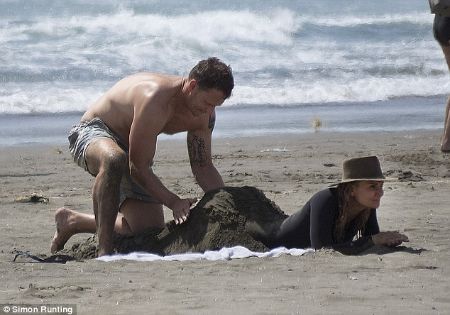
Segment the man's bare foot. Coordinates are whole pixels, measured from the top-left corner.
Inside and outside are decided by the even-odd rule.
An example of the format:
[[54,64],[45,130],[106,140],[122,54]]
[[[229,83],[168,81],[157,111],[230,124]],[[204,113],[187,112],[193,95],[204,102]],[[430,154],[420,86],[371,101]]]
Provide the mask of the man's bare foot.
[[70,238],[74,233],[72,226],[74,222],[75,214],[73,210],[63,207],[56,210],[55,215],[56,231],[53,238],[51,245],[51,253],[54,253],[58,251],[63,249],[65,244]]
[[445,144],[447,145],[442,144],[441,147],[441,152],[444,153],[450,153],[450,144]]

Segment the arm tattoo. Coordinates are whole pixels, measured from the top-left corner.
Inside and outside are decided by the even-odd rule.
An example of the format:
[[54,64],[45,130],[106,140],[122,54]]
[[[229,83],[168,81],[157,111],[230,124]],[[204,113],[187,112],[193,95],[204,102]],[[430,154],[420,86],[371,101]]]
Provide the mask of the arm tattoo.
[[214,131],[216,117],[215,112],[213,111],[210,116],[209,119],[208,127],[212,133],[213,129]]
[[205,141],[201,138],[197,136],[194,135],[194,136],[188,138],[188,151],[191,165],[194,166],[204,166],[207,164],[206,151]]

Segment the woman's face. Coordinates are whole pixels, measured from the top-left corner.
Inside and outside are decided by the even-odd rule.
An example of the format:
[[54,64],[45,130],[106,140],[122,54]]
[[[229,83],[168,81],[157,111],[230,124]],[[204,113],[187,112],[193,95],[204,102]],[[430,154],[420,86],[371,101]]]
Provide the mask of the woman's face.
[[359,204],[367,208],[379,208],[381,198],[384,194],[383,189],[383,181],[360,181],[353,186],[352,195]]

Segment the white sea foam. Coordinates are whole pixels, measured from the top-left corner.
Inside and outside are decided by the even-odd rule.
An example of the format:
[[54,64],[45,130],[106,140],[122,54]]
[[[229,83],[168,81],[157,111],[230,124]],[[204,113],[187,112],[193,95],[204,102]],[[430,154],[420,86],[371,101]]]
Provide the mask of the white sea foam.
[[81,34],[85,36],[103,34],[113,34],[121,38],[127,38],[131,36],[146,38],[177,40],[189,41],[218,44],[224,40],[244,40],[258,43],[265,42],[276,44],[290,43],[290,33],[298,28],[294,12],[286,9],[279,9],[269,14],[259,14],[246,11],[231,11],[221,10],[178,15],[173,16],[157,14],[140,14],[128,9],[124,9],[112,14],[102,14],[93,16],[87,15],[75,16],[70,18],[64,17],[47,17],[25,24],[11,23],[3,20],[0,35],[2,41],[16,39],[31,38],[37,34],[57,38],[62,38]]
[[[334,9],[326,12],[306,1],[268,1],[262,2],[242,1],[242,9],[233,1],[226,6],[210,2],[188,6],[189,2],[181,0],[187,9],[172,8],[174,2],[109,0],[87,7],[85,0],[72,0],[47,13],[43,6],[28,7],[28,11],[6,14],[0,13],[0,47],[5,48],[0,55],[0,113],[26,113],[82,111],[117,79],[134,72],[144,70],[185,75],[198,60],[208,56],[219,56],[234,69],[236,86],[231,99],[226,101],[225,106],[244,104],[258,105],[263,104],[289,105],[342,102],[374,101],[411,95],[430,96],[449,93],[448,71],[441,50],[431,34],[432,17],[426,5],[418,0],[410,1],[406,10],[386,0],[378,2],[375,10],[365,10],[365,4],[341,7],[333,1],[323,1]],[[24,7],[26,1],[11,1],[9,6]]]
[[73,87],[62,87],[46,84],[30,84],[25,91],[22,87],[9,85],[0,88],[0,113],[7,114],[49,113],[59,113],[79,111],[84,111],[96,99],[100,96],[101,92],[98,87],[87,86]]
[[311,17],[299,18],[301,22],[330,27],[354,27],[364,25],[385,25],[407,23],[423,25],[429,25],[433,19],[433,15],[428,12],[422,12],[418,11],[416,12],[398,14],[385,14],[378,16],[371,14],[361,14],[360,16],[348,15],[329,15],[325,17]]
[[241,86],[237,86],[233,93],[233,97],[227,102],[225,106],[244,104],[249,104],[257,106],[261,104],[268,104],[291,105],[338,102],[353,102],[386,100],[407,95],[426,96],[430,96],[442,94],[447,94],[450,89],[450,82],[446,76],[431,80],[424,78],[374,78],[351,80],[336,82],[332,82],[325,80],[321,80],[313,82],[304,82],[298,83],[292,82],[283,86],[273,87],[269,86],[265,87]]

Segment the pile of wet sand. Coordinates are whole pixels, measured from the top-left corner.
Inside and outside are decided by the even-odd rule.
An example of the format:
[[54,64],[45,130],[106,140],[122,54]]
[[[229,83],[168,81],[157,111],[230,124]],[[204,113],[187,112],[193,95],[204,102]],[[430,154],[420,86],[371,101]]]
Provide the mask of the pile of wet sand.
[[[247,186],[243,187],[228,187],[206,193],[192,210],[187,221],[181,225],[175,225],[174,221],[168,222],[163,230],[149,230],[136,236],[122,236],[116,235],[114,244],[116,253],[125,253],[140,251],[164,255],[191,252],[201,252],[239,245],[244,246],[253,251],[264,251],[268,249],[266,239],[287,216],[277,205],[266,197],[263,192],[253,187]],[[72,256],[79,260],[92,258],[96,257],[97,249],[97,239],[95,235],[82,242],[74,244],[72,248],[60,251],[59,253]]]

